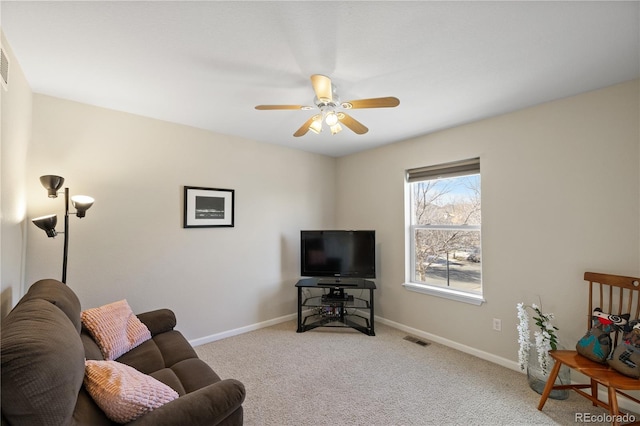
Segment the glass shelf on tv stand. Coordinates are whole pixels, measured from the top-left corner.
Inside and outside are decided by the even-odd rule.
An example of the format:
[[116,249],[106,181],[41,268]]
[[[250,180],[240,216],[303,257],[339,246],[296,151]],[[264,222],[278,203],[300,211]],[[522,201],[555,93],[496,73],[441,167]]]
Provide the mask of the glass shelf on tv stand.
[[[372,281],[365,280],[356,288],[344,288],[345,298],[328,298],[326,294],[314,294],[313,288],[329,291],[313,280],[300,280],[296,286],[298,290],[298,327],[297,332],[301,333],[319,327],[349,327],[371,336],[375,336],[373,302],[373,291],[376,287]],[[351,292],[363,293],[368,291],[369,295],[369,300],[354,296]],[[305,296],[303,299],[303,288],[308,289]]]
[[363,299],[349,295],[349,298],[346,300],[342,299],[338,299],[324,298],[322,294],[321,296],[314,296],[306,298],[301,305],[306,308],[329,306],[341,306],[346,308],[363,309],[370,309],[370,305],[368,300]]

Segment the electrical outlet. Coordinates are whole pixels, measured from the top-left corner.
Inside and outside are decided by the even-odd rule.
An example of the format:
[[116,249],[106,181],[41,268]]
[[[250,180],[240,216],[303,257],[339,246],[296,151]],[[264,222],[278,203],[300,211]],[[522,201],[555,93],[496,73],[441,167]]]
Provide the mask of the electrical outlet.
[[501,319],[494,318],[493,321],[493,330],[497,331],[501,331],[502,324]]

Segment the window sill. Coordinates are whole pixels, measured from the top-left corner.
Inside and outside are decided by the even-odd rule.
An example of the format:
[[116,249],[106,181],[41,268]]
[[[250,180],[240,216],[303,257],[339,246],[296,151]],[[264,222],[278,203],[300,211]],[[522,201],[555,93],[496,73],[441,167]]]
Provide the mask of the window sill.
[[479,306],[487,301],[482,297],[484,296],[452,289],[433,286],[432,285],[412,283],[404,283],[403,285],[407,290],[430,295]]

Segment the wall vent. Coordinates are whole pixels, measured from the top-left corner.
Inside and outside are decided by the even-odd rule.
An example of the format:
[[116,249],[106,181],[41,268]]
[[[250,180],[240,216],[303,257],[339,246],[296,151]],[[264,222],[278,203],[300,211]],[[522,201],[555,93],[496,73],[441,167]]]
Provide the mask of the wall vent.
[[3,88],[7,91],[8,85],[9,62],[4,50],[4,49],[0,47],[0,82]]

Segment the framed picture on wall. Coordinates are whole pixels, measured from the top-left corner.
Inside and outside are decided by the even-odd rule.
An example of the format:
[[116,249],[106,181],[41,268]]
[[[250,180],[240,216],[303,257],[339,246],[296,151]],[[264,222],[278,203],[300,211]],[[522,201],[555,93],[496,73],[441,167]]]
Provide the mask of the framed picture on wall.
[[184,186],[184,217],[183,228],[210,227],[234,227],[234,190],[228,189],[211,188]]

